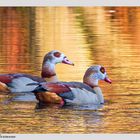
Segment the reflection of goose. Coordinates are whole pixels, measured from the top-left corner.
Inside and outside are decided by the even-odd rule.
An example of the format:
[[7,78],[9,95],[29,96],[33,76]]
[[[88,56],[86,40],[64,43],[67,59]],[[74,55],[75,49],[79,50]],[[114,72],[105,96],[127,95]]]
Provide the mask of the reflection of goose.
[[103,80],[109,83],[111,83],[111,81],[107,76],[105,69],[105,68],[99,65],[94,65],[96,66],[90,66],[92,67],[88,68],[85,74],[83,79],[83,83],[79,82],[54,82],[48,83],[44,82],[39,84],[39,85],[33,92],[35,93],[36,97],[39,101],[40,104],[57,103],[61,104],[62,105],[66,104],[67,105],[75,105],[94,104],[103,104],[104,102],[104,100],[102,92],[99,86],[98,87],[98,82],[99,80]]
[[59,63],[63,63],[71,65],[73,65],[73,63],[68,60],[66,56],[62,53],[58,51],[54,50],[45,55],[44,58],[42,66],[42,70],[41,74],[42,78],[35,76],[34,76],[27,74],[22,74],[18,73],[14,74],[1,74],[0,77],[0,91],[4,91],[19,92],[29,92],[35,89],[36,87],[35,85],[31,86],[27,86],[28,83],[37,82],[45,82],[45,79],[50,82],[56,82],[58,81],[55,70],[55,64]]

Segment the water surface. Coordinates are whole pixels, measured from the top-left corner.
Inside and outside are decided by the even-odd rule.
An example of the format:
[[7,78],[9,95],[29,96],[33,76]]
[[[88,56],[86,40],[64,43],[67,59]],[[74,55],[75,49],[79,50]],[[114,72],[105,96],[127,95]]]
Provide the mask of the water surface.
[[5,133],[76,133],[80,134],[85,133],[140,133],[140,77],[140,24],[140,8],[128,7],[64,7],[12,8],[1,8],[0,9],[0,73],[16,73],[14,72],[28,73],[40,76],[41,66],[43,57],[48,51],[56,49],[63,52],[75,63],[74,67],[66,65],[60,64],[55,67],[59,78],[63,81],[81,81],[85,71],[88,67],[94,64],[99,64],[105,66],[109,76],[113,82],[112,86],[104,82],[100,82],[100,86],[103,92],[105,100],[105,105],[97,111],[95,107],[80,107],[60,108],[57,106],[52,106],[42,109],[36,109],[37,102],[30,93],[27,97],[26,93],[19,96],[0,93],[0,132]]

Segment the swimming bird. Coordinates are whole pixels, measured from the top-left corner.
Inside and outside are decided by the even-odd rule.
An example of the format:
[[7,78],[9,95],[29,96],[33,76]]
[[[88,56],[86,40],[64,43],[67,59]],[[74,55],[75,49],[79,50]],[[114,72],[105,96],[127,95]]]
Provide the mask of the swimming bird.
[[36,97],[40,104],[54,104],[68,105],[80,105],[93,104],[97,105],[104,104],[104,99],[101,88],[99,87],[98,82],[99,80],[103,80],[111,84],[112,81],[108,78],[106,71],[104,67],[100,65],[96,65],[92,66],[87,69],[83,78],[83,83],[81,82],[51,82],[45,83],[47,82],[38,83],[39,86],[33,91]]
[[12,92],[29,92],[35,89],[36,87],[36,85],[27,86],[28,82],[29,83],[35,82],[33,83],[40,82],[46,82],[44,81],[53,82],[57,82],[58,80],[55,70],[55,65],[58,63],[62,63],[70,65],[75,65],[70,61],[68,60],[66,56],[62,53],[56,50],[55,50],[48,52],[44,57],[42,65],[41,77],[36,76],[28,74],[17,73],[7,74],[0,74],[0,91],[7,92],[7,91]]

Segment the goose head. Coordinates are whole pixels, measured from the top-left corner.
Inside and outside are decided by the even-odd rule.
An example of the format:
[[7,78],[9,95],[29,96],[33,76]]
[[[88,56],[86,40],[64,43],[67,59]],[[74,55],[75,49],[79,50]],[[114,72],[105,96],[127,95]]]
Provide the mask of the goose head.
[[43,65],[44,65],[48,63],[53,64],[62,63],[70,65],[74,65],[74,63],[69,60],[68,60],[67,56],[63,53],[57,50],[52,50],[54,51],[51,51],[44,56]]
[[103,66],[99,65],[93,65],[95,66],[91,66],[90,69],[89,67],[85,73],[83,80],[83,82],[87,84],[92,87],[94,87],[98,86],[98,82],[99,80],[103,80],[106,81],[106,82],[111,84],[113,82],[108,78],[106,70]]
[[[55,67],[56,64],[61,63],[67,64],[70,65],[74,65],[74,63],[69,60],[68,60],[67,56],[63,53],[57,50],[52,50],[54,51],[51,51],[44,56],[42,67],[42,70],[41,74],[42,78],[49,78],[49,79],[53,77],[54,76],[56,76]],[[57,81],[57,79],[55,80],[51,80],[53,79],[49,80],[53,82],[56,81]]]

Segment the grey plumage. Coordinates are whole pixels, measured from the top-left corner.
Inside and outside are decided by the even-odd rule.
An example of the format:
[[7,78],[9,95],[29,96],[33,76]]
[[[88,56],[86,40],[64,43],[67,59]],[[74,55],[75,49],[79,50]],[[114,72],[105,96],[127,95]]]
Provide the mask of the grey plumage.
[[[89,86],[83,83],[79,82],[60,82],[60,83],[65,85],[69,87],[83,89],[85,89],[96,94],[94,90]],[[58,83],[59,83],[59,82],[58,81]]]
[[67,92],[59,94],[59,96],[63,98],[64,99],[66,99],[73,100],[75,97],[73,93],[74,92],[69,91],[71,92]]

